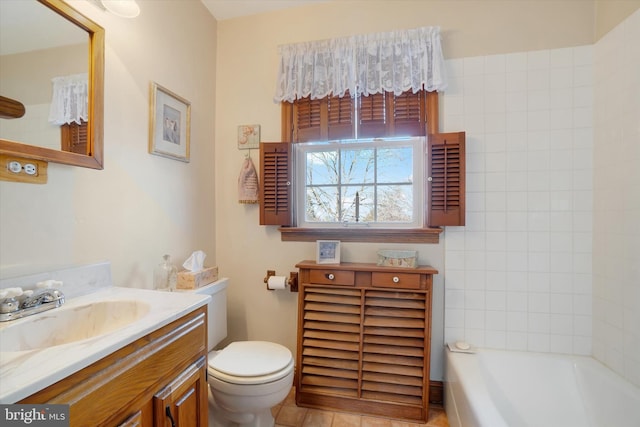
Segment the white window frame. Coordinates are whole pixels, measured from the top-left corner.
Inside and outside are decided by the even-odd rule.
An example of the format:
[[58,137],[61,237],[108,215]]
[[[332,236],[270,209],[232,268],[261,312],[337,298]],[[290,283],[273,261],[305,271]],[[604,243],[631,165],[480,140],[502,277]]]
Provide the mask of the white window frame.
[[[405,229],[422,228],[424,223],[425,209],[425,178],[426,138],[422,136],[415,137],[391,138],[380,138],[361,140],[299,143],[293,144],[294,150],[294,213],[297,227],[304,228],[346,228]],[[413,221],[409,222],[328,222],[322,223],[305,221],[306,178],[307,174],[305,157],[308,152],[325,150],[329,148],[333,149],[366,148],[376,147],[381,148],[392,146],[400,142],[405,146],[410,144],[413,148]]]

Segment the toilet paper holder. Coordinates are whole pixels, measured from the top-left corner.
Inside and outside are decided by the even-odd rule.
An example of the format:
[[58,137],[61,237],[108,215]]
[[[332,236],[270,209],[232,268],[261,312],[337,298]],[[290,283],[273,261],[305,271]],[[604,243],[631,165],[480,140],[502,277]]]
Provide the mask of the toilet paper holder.
[[[290,272],[288,281],[287,279],[287,284],[291,292],[298,292],[298,272]],[[267,274],[264,279],[264,283],[267,284],[267,289],[271,291],[274,289],[269,289],[268,285],[268,281],[270,277],[275,276],[276,274],[275,270],[267,270]]]

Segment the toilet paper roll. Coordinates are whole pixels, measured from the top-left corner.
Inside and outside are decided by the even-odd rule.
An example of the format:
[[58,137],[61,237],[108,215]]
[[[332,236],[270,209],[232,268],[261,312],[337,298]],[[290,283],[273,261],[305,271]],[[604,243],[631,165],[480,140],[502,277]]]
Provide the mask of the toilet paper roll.
[[287,281],[288,281],[287,277],[283,276],[271,276],[268,278],[267,287],[270,290],[282,290],[287,288]]

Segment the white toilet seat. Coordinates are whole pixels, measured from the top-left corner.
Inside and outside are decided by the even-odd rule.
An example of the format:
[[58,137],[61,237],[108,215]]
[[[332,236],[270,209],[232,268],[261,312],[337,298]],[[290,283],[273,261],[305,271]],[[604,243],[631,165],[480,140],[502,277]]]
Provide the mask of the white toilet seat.
[[208,353],[208,374],[217,379],[228,383],[242,385],[263,384],[279,380],[291,373],[294,363],[292,355],[289,349],[279,344],[261,341],[242,341],[231,343],[221,351]]

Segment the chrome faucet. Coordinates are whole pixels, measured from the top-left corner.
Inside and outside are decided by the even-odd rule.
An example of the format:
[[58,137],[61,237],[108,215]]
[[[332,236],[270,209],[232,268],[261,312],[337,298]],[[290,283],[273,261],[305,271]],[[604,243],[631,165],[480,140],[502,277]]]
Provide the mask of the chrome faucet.
[[51,288],[45,288],[30,292],[26,292],[21,295],[8,297],[0,300],[0,322],[8,321],[17,319],[39,313],[55,308],[60,307],[65,301],[64,295],[60,290]]

